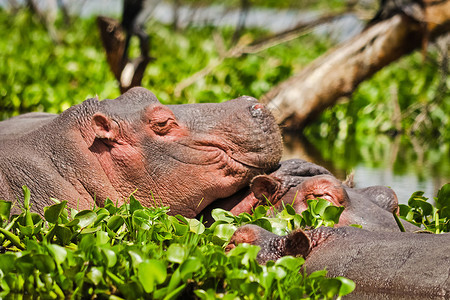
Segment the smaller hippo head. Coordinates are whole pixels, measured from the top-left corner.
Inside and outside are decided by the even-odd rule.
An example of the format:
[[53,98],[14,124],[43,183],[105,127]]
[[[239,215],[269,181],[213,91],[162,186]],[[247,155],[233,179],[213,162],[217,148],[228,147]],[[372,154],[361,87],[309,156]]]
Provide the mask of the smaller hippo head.
[[[250,192],[243,201],[231,211],[236,214],[246,211],[251,211],[252,208],[261,203],[269,203],[277,210],[282,210],[285,204],[291,204],[297,213],[300,213],[307,209],[307,201],[310,200],[320,198],[324,199],[336,206],[344,206],[345,209],[341,216],[338,226],[343,226],[353,224],[358,224],[369,230],[376,230],[397,231],[398,227],[391,213],[398,212],[398,203],[397,198],[393,190],[389,188],[381,186],[374,186],[366,188],[357,189],[348,187],[332,175],[325,174],[308,177],[298,176],[285,176],[280,178],[275,176],[276,172],[269,175],[261,175],[257,176],[252,180]],[[410,230],[414,230],[410,224],[405,224]]]
[[169,205],[173,214],[181,214],[188,217],[194,217],[205,207],[216,199],[228,197],[249,183],[252,177],[275,168],[280,160],[282,148],[281,137],[278,127],[269,111],[254,98],[244,96],[224,103],[195,104],[163,106],[151,92],[142,88],[134,88],[116,99],[100,101],[99,109],[92,117],[92,127],[95,134],[90,150],[96,154],[111,182],[120,195],[125,196],[138,189],[135,195],[148,206],[158,203]]

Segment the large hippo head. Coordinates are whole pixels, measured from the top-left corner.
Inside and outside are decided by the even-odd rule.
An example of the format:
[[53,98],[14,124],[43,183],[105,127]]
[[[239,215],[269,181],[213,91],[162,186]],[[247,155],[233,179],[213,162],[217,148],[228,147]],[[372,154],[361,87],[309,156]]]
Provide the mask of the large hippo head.
[[116,99],[99,101],[95,99],[89,99],[78,105],[72,107],[59,115],[41,114],[24,115],[0,123],[0,198],[13,200],[21,195],[21,185],[27,185],[31,190],[34,209],[41,212],[42,207],[52,203],[48,199],[53,197],[69,201],[69,206],[82,209],[91,208],[94,203],[101,206],[106,197],[123,202],[131,193],[146,206],[169,205],[172,214],[181,214],[188,217],[194,217],[206,206],[218,198],[228,197],[248,184],[253,177],[275,168],[280,160],[282,149],[281,137],[278,127],[269,111],[255,99],[245,96],[222,103],[210,104],[162,105],[151,92],[143,88],[134,88]]
[[146,205],[153,205],[155,201],[170,206],[172,213],[193,217],[215,199],[229,196],[248,184],[253,177],[274,168],[280,160],[282,148],[280,132],[272,116],[267,109],[254,98],[245,96],[222,103],[193,104],[163,106],[152,93],[143,88],[134,88],[116,99],[101,101],[99,109],[92,117],[92,125],[96,137],[90,148],[95,153],[112,183],[121,195],[127,195],[138,188],[137,194]]

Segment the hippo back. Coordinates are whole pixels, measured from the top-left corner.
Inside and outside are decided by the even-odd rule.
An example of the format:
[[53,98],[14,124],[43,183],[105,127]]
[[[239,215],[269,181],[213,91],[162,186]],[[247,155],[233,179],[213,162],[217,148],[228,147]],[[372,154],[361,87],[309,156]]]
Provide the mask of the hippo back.
[[54,114],[38,112],[33,112],[11,118],[7,120],[0,122],[0,141],[9,139],[13,138],[17,138],[30,133],[36,130],[42,126],[46,124],[58,116]]

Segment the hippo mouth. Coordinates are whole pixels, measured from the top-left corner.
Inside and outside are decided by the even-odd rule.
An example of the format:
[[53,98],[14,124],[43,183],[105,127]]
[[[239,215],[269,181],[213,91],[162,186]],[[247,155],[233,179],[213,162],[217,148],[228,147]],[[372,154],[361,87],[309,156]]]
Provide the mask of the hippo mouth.
[[[227,161],[227,158],[236,163],[248,169],[255,169],[259,171],[265,171],[271,168],[271,162],[266,162],[261,158],[265,156],[264,153],[249,152],[249,154],[242,153],[244,151],[239,151],[238,147],[234,146],[230,146],[226,143],[221,141],[213,140],[215,141],[203,141],[188,145],[184,144],[183,145],[192,149],[199,151],[203,153],[216,153],[212,156],[215,158],[206,162],[200,163],[205,165],[210,164],[214,164],[218,160],[223,161]],[[276,166],[277,162],[273,163],[273,165]]]

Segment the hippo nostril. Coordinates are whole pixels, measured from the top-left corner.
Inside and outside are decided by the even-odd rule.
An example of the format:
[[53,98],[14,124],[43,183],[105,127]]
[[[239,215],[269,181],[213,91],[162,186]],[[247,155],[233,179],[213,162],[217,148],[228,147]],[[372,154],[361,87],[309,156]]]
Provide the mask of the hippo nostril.
[[251,107],[256,110],[260,110],[264,108],[264,105],[263,105],[259,103],[255,104]]
[[263,111],[264,105],[260,104],[261,103],[257,103],[253,105],[252,104],[251,111],[251,115],[256,118],[257,117],[262,117],[264,115]]

